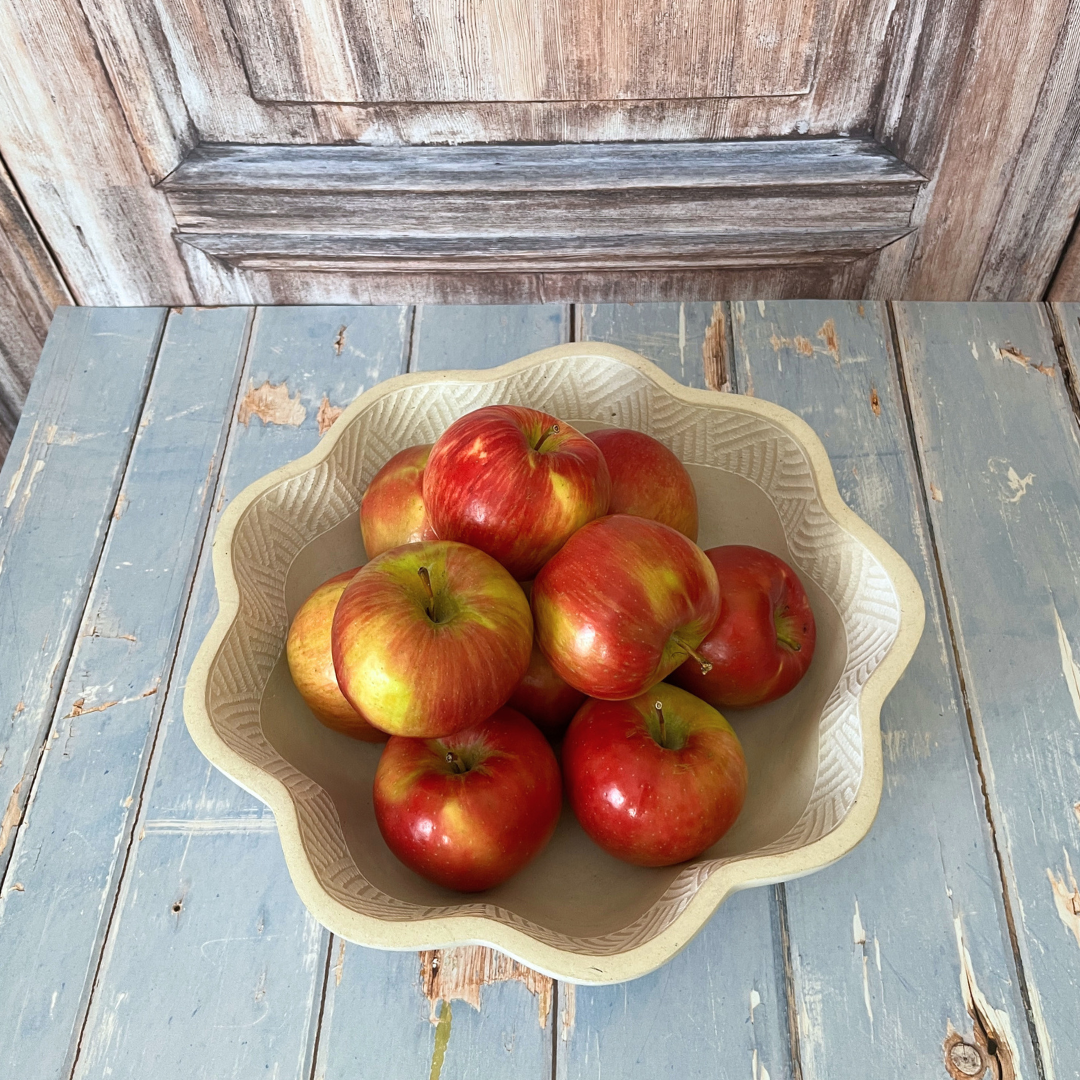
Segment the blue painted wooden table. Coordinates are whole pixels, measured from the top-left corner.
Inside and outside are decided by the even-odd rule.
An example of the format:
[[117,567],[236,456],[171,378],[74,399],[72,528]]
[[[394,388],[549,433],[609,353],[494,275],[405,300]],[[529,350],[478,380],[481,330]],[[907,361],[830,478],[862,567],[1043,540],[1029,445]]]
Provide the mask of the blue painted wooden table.
[[[985,1077],[1054,1080],[1080,1075],[1080,436],[1074,374],[1080,369],[1080,306],[756,302],[464,308],[60,309],[0,480],[0,808],[0,1074],[15,1077],[343,1080],[347,1078],[792,1078]],[[920,579],[930,618],[916,657],[882,711],[886,789],[870,837],[840,864],[802,880],[736,895],[674,961],[637,982],[604,988],[562,986],[479,948],[440,956],[382,953],[339,942],[308,915],[288,880],[270,812],[207,764],[189,740],[180,712],[185,676],[216,608],[208,544],[225,504],[249,482],[312,448],[344,405],[377,381],[408,370],[492,365],[571,338],[604,339],[642,352],[685,383],[765,397],[800,413],[825,440],[844,499],[900,552]]]

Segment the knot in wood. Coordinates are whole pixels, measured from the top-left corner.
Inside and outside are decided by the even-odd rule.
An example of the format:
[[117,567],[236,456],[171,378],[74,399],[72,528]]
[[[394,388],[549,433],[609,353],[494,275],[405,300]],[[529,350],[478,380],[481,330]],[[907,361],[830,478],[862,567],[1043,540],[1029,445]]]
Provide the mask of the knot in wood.
[[949,1062],[955,1068],[954,1077],[958,1073],[964,1077],[980,1077],[986,1069],[986,1062],[979,1048],[966,1042],[958,1041],[949,1048],[948,1054]]

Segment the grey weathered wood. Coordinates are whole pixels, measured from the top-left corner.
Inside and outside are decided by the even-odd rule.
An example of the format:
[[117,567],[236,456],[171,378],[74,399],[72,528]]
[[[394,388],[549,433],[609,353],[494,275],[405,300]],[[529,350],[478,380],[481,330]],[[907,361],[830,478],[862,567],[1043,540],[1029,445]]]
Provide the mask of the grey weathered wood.
[[[887,311],[883,303],[810,303],[733,304],[734,367],[741,389],[790,408],[812,425],[825,444],[844,500],[894,547],[917,575],[927,607],[926,629],[910,666],[886,701],[881,716],[885,776],[881,806],[868,837],[837,865],[785,885],[803,1077],[808,1080],[946,1076],[942,1045],[951,1025],[973,1043],[974,1018],[968,1014],[963,983],[969,974],[992,1007],[1003,1011],[1010,1023],[1012,1075],[1037,1076],[1004,913],[996,861],[959,688],[893,353]],[[970,969],[963,967],[957,944],[958,929],[970,956]]]
[[55,308],[64,303],[71,303],[71,297],[41,236],[4,164],[0,158],[0,462],[13,435]]
[[193,302],[194,292],[171,237],[174,224],[166,200],[153,187],[78,0],[15,0],[0,7],[0,40],[6,42],[0,86],[0,150],[49,246],[57,253],[69,285],[80,302],[99,304],[172,304]]
[[28,796],[115,502],[165,319],[165,311],[61,308],[57,313],[15,437],[0,476],[0,639],[4,644],[4,661],[0,668],[0,716],[5,717],[0,735],[0,789],[6,810],[0,837],[0,866],[6,866]]
[[184,310],[169,317],[115,512],[55,712],[52,728],[7,872],[0,916],[0,952],[5,969],[27,977],[0,981],[0,1040],[7,1068],[26,1079],[68,1076],[142,792],[142,782],[161,708],[172,677],[177,641],[208,516],[247,340],[250,310]]
[[1080,0],[1070,0],[1035,110],[1018,152],[972,298],[978,300],[1008,300],[1040,297],[1047,289],[1080,209]]
[[1080,1031],[1075,1020],[1080,970],[1073,873],[1080,862],[1080,819],[1074,805],[1080,784],[1077,732],[1080,727],[1080,552],[1080,436],[1059,367],[1047,309],[1034,305],[896,304],[894,310],[910,395],[912,418],[954,638],[1000,858],[1045,1075],[1071,1075],[1080,1059]]
[[[602,987],[560,985],[560,1014],[557,1077],[572,1080],[610,1075],[629,1078],[675,1077],[699,1078],[747,1074],[755,1080],[793,1076],[785,972],[785,959],[775,890],[762,888],[747,891],[729,899],[681,954],[656,972],[627,984]],[[716,334],[725,335],[726,304],[653,304],[639,305],[583,306],[579,324],[581,339],[607,341],[641,352],[678,380],[700,387],[705,386],[705,353],[714,351]]]
[[[203,549],[147,780],[143,802],[81,1042],[75,1077],[189,1076],[201,1080],[278,1076],[308,1078],[329,943],[329,934],[308,915],[289,880],[272,816],[259,802],[209,765],[190,740],[182,718],[183,686],[194,655],[217,610],[209,542]],[[246,427],[232,414],[230,441],[213,500],[209,536],[229,499],[264,473],[305,453],[316,444],[333,408],[344,406],[362,389],[405,368],[411,320],[410,309],[261,309],[257,314],[240,390],[242,397],[269,382],[285,401],[299,401],[305,415],[299,424],[280,422],[300,419],[295,404],[251,414]],[[153,956],[155,976],[147,980],[147,958]]]
[[245,0],[228,0],[257,99],[312,102],[572,100],[715,97],[801,94],[809,89],[817,41],[815,0],[787,3],[756,0],[686,0],[638,5],[630,10],[595,5],[586,0],[495,0],[478,8],[460,0],[443,5],[341,0],[314,0],[300,9]]
[[[482,987],[474,978],[463,988],[479,995],[479,1011],[460,999],[439,1005],[426,999],[420,976],[420,961],[415,953],[387,953],[338,942],[332,952],[315,1075],[381,1078],[389,1061],[403,1075],[441,1075],[441,1079],[511,1075],[546,1080],[552,1076],[553,1031],[559,1018],[544,1013],[545,998],[539,1000],[521,981],[497,981]],[[409,371],[494,367],[535,350],[567,341],[570,329],[569,312],[562,306],[430,307],[416,308]],[[433,1065],[439,1028],[431,1021],[443,1016],[441,1073]],[[463,956],[459,962],[478,971],[484,966],[478,957]],[[541,994],[551,994],[550,980],[537,976]],[[464,953],[487,951],[471,946]]]
[[163,184],[180,226],[180,240],[230,265],[250,270],[284,269],[377,271],[486,270],[521,271],[747,266],[765,262],[814,264],[856,258],[886,246],[910,230],[910,213],[923,178],[872,143],[854,138],[779,142],[471,147],[198,147]]

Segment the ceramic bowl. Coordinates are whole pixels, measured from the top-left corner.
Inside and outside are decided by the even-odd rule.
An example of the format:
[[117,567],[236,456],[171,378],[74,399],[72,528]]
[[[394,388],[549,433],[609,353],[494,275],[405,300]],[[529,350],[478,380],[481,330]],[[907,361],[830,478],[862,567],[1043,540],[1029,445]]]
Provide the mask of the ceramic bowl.
[[[609,983],[638,977],[673,957],[733,891],[806,874],[841,858],[868,832],[882,791],[879,707],[910,660],[923,626],[923,601],[916,579],[899,556],[842,502],[823,445],[803,420],[775,405],[751,398],[685,388],[635,353],[610,345],[582,342],[551,348],[492,370],[424,373],[392,378],[357,398],[312,453],[266,476],[236,497],[219,524],[213,552],[220,611],[200,650],[186,685],[185,714],[192,736],[211,762],[273,808],[294,885],[312,914],[335,933],[364,946],[413,950],[486,943],[549,975],[582,983]],[[381,747],[358,742],[319,725],[292,685],[283,652],[291,615],[324,579],[365,561],[356,512],[366,484],[387,459],[409,445],[432,442],[455,418],[493,402],[542,408],[586,431],[605,426],[636,428],[662,440],[688,466],[699,495],[701,547],[745,542],[771,550],[796,568],[810,596],[819,629],[814,662],[795,692],[765,707],[728,715],[744,744],[750,776],[748,798],[737,824],[718,843],[691,862],[658,870],[629,866],[605,854],[587,838],[567,808],[546,851],[514,878],[480,895],[461,894],[429,884],[395,860],[376,828],[370,789]]]

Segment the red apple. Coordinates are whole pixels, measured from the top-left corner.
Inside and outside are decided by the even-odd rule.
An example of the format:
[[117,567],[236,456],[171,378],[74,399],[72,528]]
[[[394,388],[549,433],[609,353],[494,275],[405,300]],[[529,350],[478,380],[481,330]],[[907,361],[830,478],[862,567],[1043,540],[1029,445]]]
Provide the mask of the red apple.
[[428,519],[422,497],[423,475],[431,449],[431,444],[410,447],[393,456],[375,475],[362,498],[359,514],[360,525],[365,549],[370,559],[401,544],[434,540],[437,536]]
[[529,667],[509,699],[508,705],[524,714],[550,739],[554,740],[561,736],[576,712],[586,700],[585,694],[571,686],[557,674],[534,640]]
[[721,615],[698,650],[713,666],[705,675],[697,664],[683,664],[671,679],[716,707],[741,708],[767,703],[789,692],[801,680],[812,660],[816,639],[816,626],[807,595],[796,573],[781,558],[756,547],[738,545],[710,548],[706,553],[717,574],[721,597]]
[[671,450],[647,434],[629,429],[608,429],[593,431],[589,437],[601,448],[613,483],[609,513],[634,515],[658,521],[675,529],[696,543],[698,532],[698,513],[696,493],[688,471]]
[[488,718],[456,734],[439,739],[391,738],[380,758],[374,782],[374,801],[377,824],[389,848],[408,867],[434,883],[462,891],[476,891],[492,887],[509,878],[539,853],[554,832],[561,808],[561,776],[552,750],[541,734],[523,715],[504,707]]
[[596,444],[565,422],[535,409],[505,405],[480,408],[455,421],[434,444],[424,475],[423,497],[433,526],[440,537],[463,542],[482,549],[502,563],[517,580],[529,580],[579,527],[607,512],[611,484],[604,458]]
[[634,516],[616,515],[596,520],[578,531],[543,568],[533,584],[532,600],[537,642],[557,673],[572,686],[592,697],[615,700],[637,697],[692,655],[717,618],[720,603],[715,573],[703,552],[682,534],[665,525]]
[[378,556],[358,571],[340,599],[333,619],[332,642],[334,663],[339,685],[349,702],[373,725],[392,734],[423,738],[443,737],[479,722],[504,704],[528,667],[532,640],[532,622],[528,602],[518,583],[491,557],[462,543],[438,541],[405,545]]
[[718,711],[687,692],[661,682],[644,695],[622,702],[588,701],[573,719],[563,744],[562,765],[568,800],[584,830],[602,848],[620,859],[643,866],[667,866],[695,857],[722,837],[740,814],[747,788],[747,770],[739,738]]
[[333,577],[315,589],[297,612],[290,627],[286,647],[287,660],[294,683],[311,711],[326,726],[364,741],[383,742],[389,736],[366,722],[342,694],[335,675],[331,646],[331,630],[334,613],[340,597],[358,570],[353,569]]

